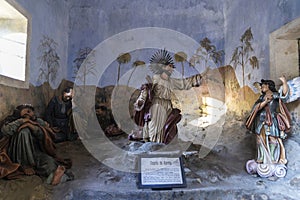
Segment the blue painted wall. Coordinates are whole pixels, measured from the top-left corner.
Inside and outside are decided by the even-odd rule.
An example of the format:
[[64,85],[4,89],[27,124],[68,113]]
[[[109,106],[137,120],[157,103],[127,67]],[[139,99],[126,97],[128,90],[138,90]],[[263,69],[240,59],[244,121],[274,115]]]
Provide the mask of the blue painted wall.
[[[183,33],[199,42],[206,36],[220,49],[224,49],[224,27],[223,4],[218,0],[194,0],[190,1],[178,0],[158,0],[148,1],[134,0],[130,1],[124,0],[91,0],[85,1],[75,0],[70,2],[70,17],[69,52],[68,66],[72,66],[77,53],[80,48],[89,47],[93,48],[103,41],[121,32],[137,28],[146,27],[158,27],[170,29]],[[106,85],[114,84],[116,81],[117,63],[112,63],[110,68],[105,76]],[[133,54],[132,62],[122,66],[122,72],[125,73],[131,66],[135,59],[144,60],[147,64],[150,55],[138,56]],[[71,69],[69,69],[69,74],[68,79],[71,79]],[[169,48],[163,46],[160,48]]]
[[[224,15],[225,21],[224,25],[225,35],[225,48],[226,54],[225,59],[225,63],[229,63],[234,49],[240,44],[239,41],[240,38],[247,28],[251,27],[254,39],[252,43],[255,53],[259,60],[260,68],[253,71],[253,78],[249,80],[245,79],[248,85],[252,84],[254,81],[258,81],[262,78],[266,79],[270,78],[270,61],[269,34],[289,22],[299,17],[300,17],[300,1],[298,0],[247,0],[226,0],[224,3]],[[241,84],[241,68],[236,68],[236,74]]]
[[40,71],[41,66],[39,57],[41,56],[41,52],[39,50],[40,41],[42,40],[44,35],[46,35],[54,40],[57,44],[57,53],[60,58],[59,63],[61,67],[58,71],[56,79],[50,83],[53,88],[57,88],[62,79],[67,77],[67,60],[68,54],[67,50],[68,44],[68,34],[69,28],[68,24],[69,20],[69,16],[68,11],[69,9],[67,1],[63,0],[15,0],[18,4],[26,10],[31,15],[32,21],[31,33],[30,50],[30,83],[34,85],[39,85],[44,82],[39,81],[38,78]]
[[[300,0],[226,0],[154,0],[150,1],[144,0],[51,0],[14,0],[31,13],[32,19],[32,31],[30,47],[30,83],[36,85],[41,84],[37,81],[40,65],[38,58],[40,54],[38,47],[43,35],[47,35],[55,40],[58,44],[58,53],[60,57],[60,67],[56,81],[51,85],[56,88],[62,79],[74,80],[72,73],[76,54],[80,48],[89,47],[93,48],[106,39],[123,31],[143,27],[159,27],[166,28],[181,32],[198,41],[207,36],[217,48],[225,50],[224,64],[229,64],[232,53],[235,47],[239,44],[239,40],[241,36],[247,28],[251,27],[254,36],[253,45],[257,56],[260,62],[260,69],[253,73],[256,79],[269,78],[269,34],[283,25],[300,16]],[[124,68],[130,69],[132,63]],[[237,68],[237,76],[239,72]]]
[[[143,27],[161,27],[175,30],[187,35],[199,42],[203,37],[208,37],[217,48],[225,50],[225,56],[223,64],[230,64],[230,60],[233,50],[239,44],[239,40],[241,36],[247,28],[251,27],[254,38],[252,44],[260,63],[260,69],[252,72],[252,79],[245,83],[249,84],[257,79],[269,77],[269,34],[286,23],[300,16],[300,0],[232,0],[196,0],[192,1],[176,0],[161,0],[145,1],[135,0],[131,1],[123,0],[92,0],[86,1],[74,0],[70,2],[70,27],[68,57],[68,66],[71,67],[77,51],[81,48],[86,47],[94,47],[104,40],[123,31]],[[239,81],[241,80],[240,69],[237,67],[237,74]],[[113,73],[117,69],[112,69],[108,76],[114,76]],[[126,64],[123,69],[129,69],[131,64]],[[72,68],[69,68],[69,74],[68,79],[71,79],[70,73]],[[115,62],[112,66],[117,66]]]

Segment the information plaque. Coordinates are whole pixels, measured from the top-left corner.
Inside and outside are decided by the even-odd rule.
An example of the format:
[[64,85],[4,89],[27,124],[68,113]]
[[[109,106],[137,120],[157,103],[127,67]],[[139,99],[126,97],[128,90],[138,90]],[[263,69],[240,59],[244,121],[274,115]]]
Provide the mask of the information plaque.
[[184,171],[182,165],[182,157],[175,157],[163,155],[157,155],[153,156],[151,155],[147,156],[141,156],[139,160],[139,165],[138,188],[141,189],[147,188],[156,189],[169,189],[173,188],[186,187],[186,181]]

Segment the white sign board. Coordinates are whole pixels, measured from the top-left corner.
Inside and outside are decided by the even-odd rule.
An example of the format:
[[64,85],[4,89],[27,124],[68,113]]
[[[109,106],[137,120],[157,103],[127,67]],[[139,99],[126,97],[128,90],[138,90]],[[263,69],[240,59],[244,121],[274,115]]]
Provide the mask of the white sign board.
[[182,163],[181,157],[154,156],[149,157],[141,157],[140,160],[139,167],[140,171],[138,184],[139,188],[149,188],[160,189],[178,187],[186,187],[185,176],[183,172]]

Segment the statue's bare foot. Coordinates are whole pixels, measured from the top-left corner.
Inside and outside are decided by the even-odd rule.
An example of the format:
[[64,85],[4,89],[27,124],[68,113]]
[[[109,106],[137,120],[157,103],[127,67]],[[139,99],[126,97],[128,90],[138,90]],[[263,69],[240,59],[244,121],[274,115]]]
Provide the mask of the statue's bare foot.
[[280,164],[285,164],[283,165],[287,164],[287,159],[283,159],[282,157],[279,161]]
[[23,170],[24,174],[30,176],[30,175],[34,175],[35,174],[35,170],[31,167],[23,167]]
[[134,132],[128,135],[128,139],[131,141],[138,141],[143,140],[143,138],[142,133],[138,132]]
[[59,165],[55,171],[54,174],[52,181],[51,185],[52,183],[52,185],[56,185],[60,183],[61,179],[61,178],[63,175],[65,171],[66,170],[64,166],[60,165]]
[[263,160],[262,159],[258,159],[257,161],[256,159],[256,163],[261,164],[263,163]]

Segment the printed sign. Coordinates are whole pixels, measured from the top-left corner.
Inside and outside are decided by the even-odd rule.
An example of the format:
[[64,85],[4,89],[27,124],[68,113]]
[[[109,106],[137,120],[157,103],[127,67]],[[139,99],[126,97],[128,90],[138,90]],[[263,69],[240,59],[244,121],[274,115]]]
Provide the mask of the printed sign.
[[141,157],[139,161],[139,168],[140,172],[139,175],[138,188],[150,188],[157,189],[161,188],[162,189],[180,187],[186,187],[185,175],[183,172],[182,162],[181,157],[171,157],[163,156],[155,155],[157,156],[145,157]]

